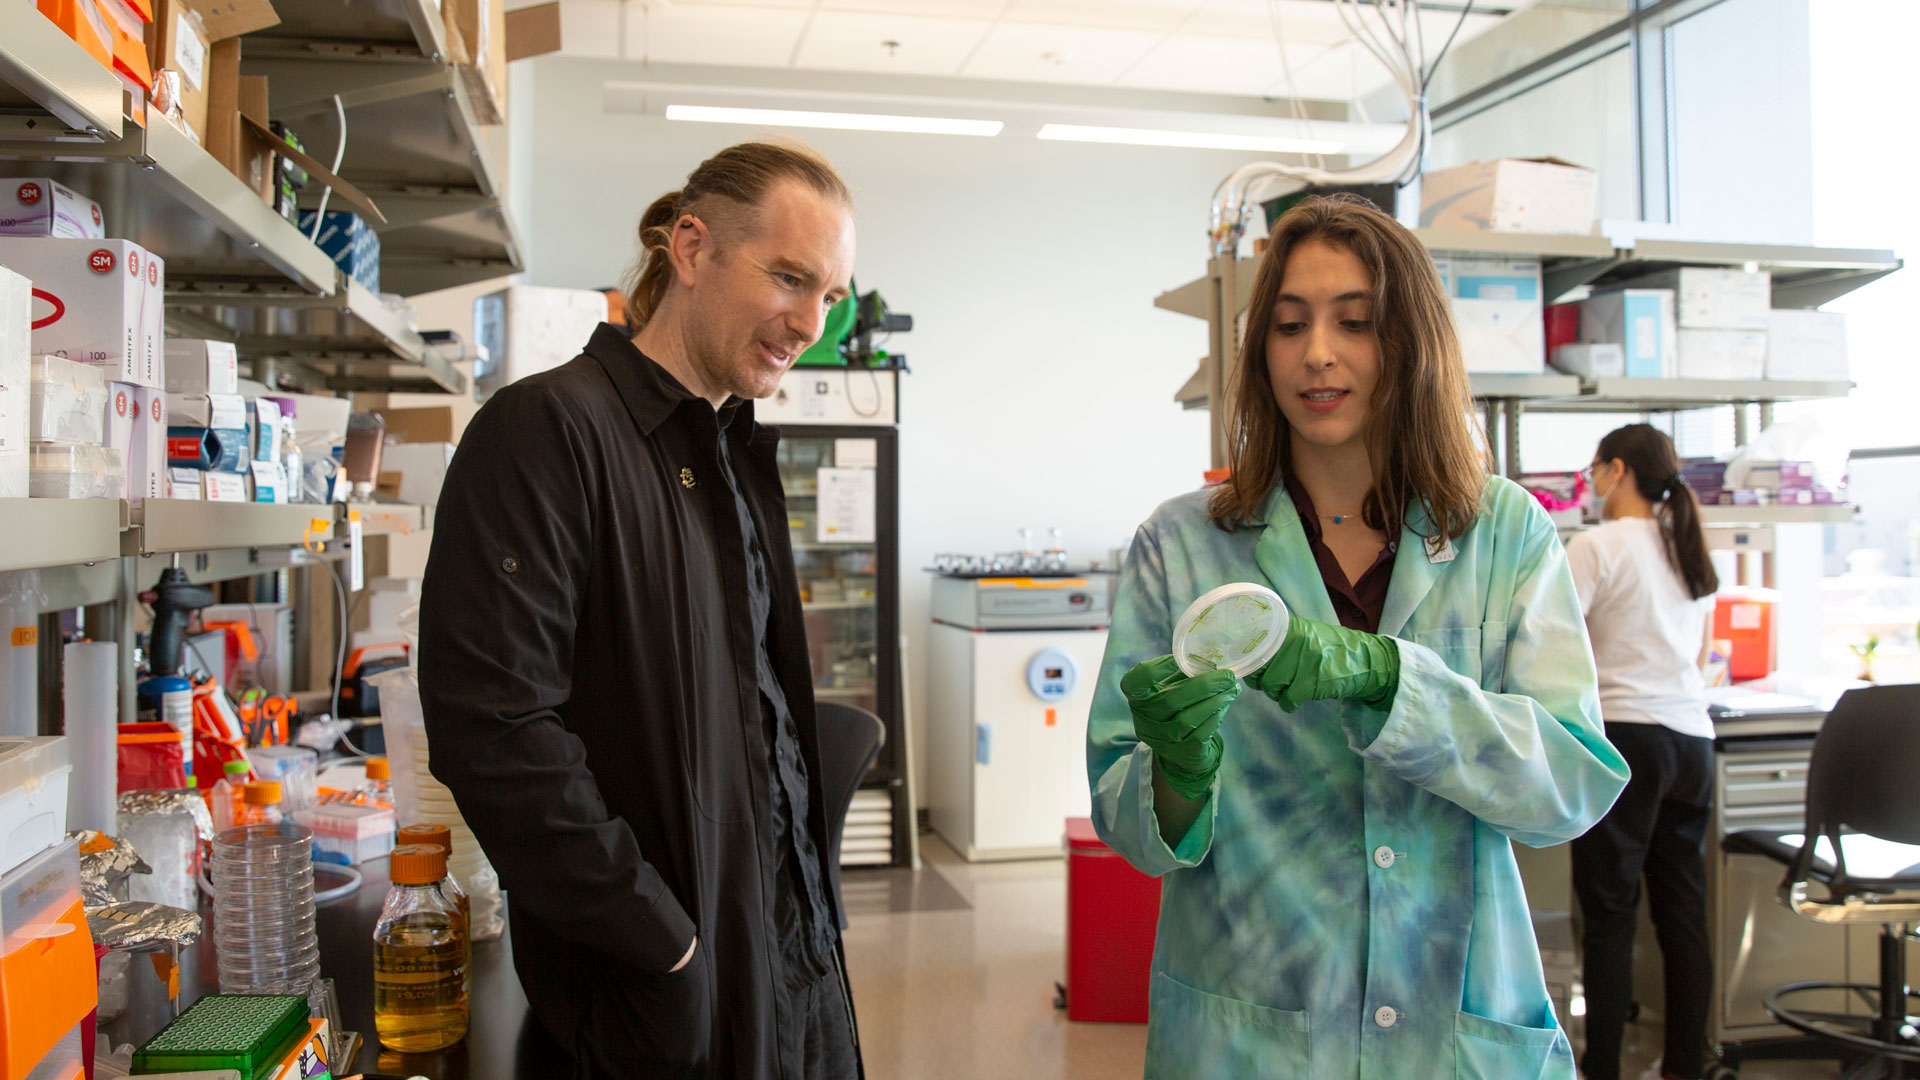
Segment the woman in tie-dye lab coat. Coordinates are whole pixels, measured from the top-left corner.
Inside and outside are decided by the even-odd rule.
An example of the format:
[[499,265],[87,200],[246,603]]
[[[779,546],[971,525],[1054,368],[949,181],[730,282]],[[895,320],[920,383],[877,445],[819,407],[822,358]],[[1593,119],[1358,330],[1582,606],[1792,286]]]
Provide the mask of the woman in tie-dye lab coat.
[[[1165,884],[1153,968],[1146,1074],[1151,1078],[1573,1080],[1572,1051],[1550,1003],[1511,842],[1545,846],[1577,837],[1606,813],[1629,775],[1602,733],[1594,666],[1567,561],[1549,517],[1522,488],[1486,472],[1473,438],[1468,383],[1442,282],[1420,242],[1385,214],[1355,199],[1309,199],[1277,222],[1254,284],[1229,421],[1230,478],[1219,487],[1166,501],[1138,531],[1122,575],[1088,736],[1095,823],[1106,842]],[[1243,685],[1224,669],[1186,679],[1168,657],[1175,620],[1197,598],[1225,582],[1265,583],[1284,599],[1294,619],[1278,656]]]

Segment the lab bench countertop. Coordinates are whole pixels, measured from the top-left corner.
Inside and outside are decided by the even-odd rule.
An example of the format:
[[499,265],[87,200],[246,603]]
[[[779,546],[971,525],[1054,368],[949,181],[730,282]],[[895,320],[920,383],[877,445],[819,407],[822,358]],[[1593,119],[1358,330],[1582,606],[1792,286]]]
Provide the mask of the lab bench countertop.
[[[529,1030],[523,1046],[523,1028],[537,1029],[514,971],[508,934],[474,944],[469,1029],[466,1039],[440,1052],[404,1055],[381,1048],[373,1016],[372,933],[389,886],[386,858],[361,865],[363,883],[354,893],[321,906],[316,914],[323,977],[333,979],[343,1029],[361,1033],[365,1042],[355,1062],[331,1064],[334,1076],[349,1076],[359,1072],[428,1077],[432,1080],[509,1080],[559,1075],[543,1032]],[[171,1017],[149,966],[137,956],[129,969],[130,994],[127,1012],[104,1027],[116,1044],[145,1042]],[[183,957],[180,982],[184,1005],[218,989],[211,904],[203,900],[200,910],[207,924],[200,942]]]

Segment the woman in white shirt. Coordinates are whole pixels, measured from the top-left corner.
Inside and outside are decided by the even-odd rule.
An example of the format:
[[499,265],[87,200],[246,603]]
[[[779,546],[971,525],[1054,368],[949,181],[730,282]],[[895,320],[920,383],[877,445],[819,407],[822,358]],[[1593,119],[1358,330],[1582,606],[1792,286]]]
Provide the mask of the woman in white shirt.
[[1595,655],[1606,735],[1632,768],[1631,780],[1605,819],[1572,844],[1572,882],[1583,912],[1587,1047],[1581,1065],[1588,1080],[1619,1080],[1621,1038],[1632,996],[1632,957],[1642,876],[1663,960],[1666,986],[1664,1080],[1696,1080],[1701,1076],[1712,975],[1705,915],[1704,845],[1711,812],[1713,744],[1701,670],[1717,578],[1702,534],[1699,509],[1669,437],[1651,426],[1635,423],[1603,437],[1589,472],[1596,496],[1603,499],[1605,524],[1571,538],[1567,552]]

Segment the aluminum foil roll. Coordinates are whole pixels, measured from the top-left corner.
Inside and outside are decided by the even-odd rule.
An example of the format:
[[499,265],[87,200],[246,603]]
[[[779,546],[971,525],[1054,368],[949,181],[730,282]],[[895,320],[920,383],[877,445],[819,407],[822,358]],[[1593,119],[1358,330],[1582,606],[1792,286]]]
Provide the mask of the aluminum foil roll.
[[128,902],[111,904],[88,912],[88,921],[95,943],[116,951],[144,952],[191,946],[197,942],[203,930],[203,919],[198,913],[152,902]]
[[133,873],[151,874],[151,869],[139,856],[133,847],[123,839],[92,830],[81,830],[67,835],[79,838],[79,858],[82,882],[83,907],[87,910],[122,902],[127,897],[127,877]]
[[192,816],[199,838],[203,843],[213,840],[213,825],[207,802],[198,789],[190,788],[137,790],[122,793],[118,796],[117,809],[120,814],[135,815],[154,813],[184,813]]

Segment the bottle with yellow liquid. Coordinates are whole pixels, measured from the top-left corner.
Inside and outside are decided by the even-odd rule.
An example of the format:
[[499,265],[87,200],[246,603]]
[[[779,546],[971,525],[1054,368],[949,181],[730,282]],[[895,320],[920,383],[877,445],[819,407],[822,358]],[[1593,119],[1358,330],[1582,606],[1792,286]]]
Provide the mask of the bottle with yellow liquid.
[[374,932],[375,1025],[382,1045],[389,1049],[412,1053],[438,1050],[461,1040],[468,1030],[468,947],[459,907],[439,887],[446,875],[446,849],[434,845],[410,844],[394,848],[388,867],[392,884]]
[[[452,857],[451,845],[452,837],[451,828],[444,824],[414,824],[401,827],[397,832],[396,839],[398,845],[422,844],[442,848],[450,862]],[[447,897],[454,902],[460,913],[459,932],[464,944],[470,988],[471,966],[471,940],[470,899],[450,870],[438,886]]]

